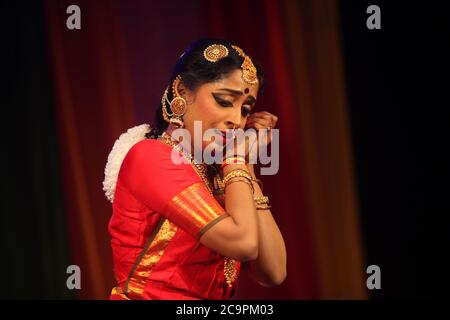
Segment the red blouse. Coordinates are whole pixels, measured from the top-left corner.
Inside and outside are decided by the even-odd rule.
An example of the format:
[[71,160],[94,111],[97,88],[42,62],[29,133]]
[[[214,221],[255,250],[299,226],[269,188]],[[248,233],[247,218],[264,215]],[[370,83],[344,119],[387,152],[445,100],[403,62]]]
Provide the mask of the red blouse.
[[[117,181],[112,208],[113,212],[109,224],[115,276],[118,285],[112,290],[111,299],[230,299],[236,291],[237,280],[228,286],[224,272],[224,264],[229,260],[201,244],[198,239],[212,225],[228,215],[212,195],[191,163],[175,164],[171,157],[175,157],[176,162],[180,163],[181,157],[172,152],[173,148],[158,140],[146,139],[137,143],[129,150],[122,163]],[[237,261],[234,268],[239,272],[240,265]]]

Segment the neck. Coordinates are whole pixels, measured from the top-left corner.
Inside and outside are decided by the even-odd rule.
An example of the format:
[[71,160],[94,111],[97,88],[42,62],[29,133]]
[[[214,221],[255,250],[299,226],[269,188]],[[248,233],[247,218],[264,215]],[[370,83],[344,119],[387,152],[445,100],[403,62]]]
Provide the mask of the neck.
[[[178,129],[178,126],[175,125],[170,123],[165,131],[171,138],[176,143],[180,143],[182,147],[183,145],[186,147],[184,143],[179,141],[178,139],[174,139],[172,134],[174,130]],[[190,134],[191,138],[190,144],[191,142],[190,148],[191,152],[190,153],[193,158],[196,155],[194,151],[195,146],[194,142],[194,138],[192,134],[191,135]],[[201,163],[201,159],[197,159],[197,162]],[[186,130],[188,129],[184,128],[182,129]]]
[[171,136],[172,136],[172,133],[176,128],[177,130],[177,126],[173,124],[170,123],[165,131]]

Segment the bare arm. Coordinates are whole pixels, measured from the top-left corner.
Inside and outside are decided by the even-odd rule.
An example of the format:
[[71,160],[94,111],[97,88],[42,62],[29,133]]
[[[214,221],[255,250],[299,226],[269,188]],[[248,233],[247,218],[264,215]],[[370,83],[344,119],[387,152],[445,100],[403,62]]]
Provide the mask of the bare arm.
[[[256,260],[247,262],[243,264],[244,270],[246,270],[255,281],[264,286],[280,285],[286,279],[286,260],[287,258],[285,244],[283,238],[270,210],[257,210],[258,240],[258,256]],[[258,184],[254,182],[255,192],[255,196],[261,196],[262,192]],[[253,165],[249,164],[248,167],[253,178],[256,178],[253,169]]]
[[[229,216],[223,219],[214,225],[204,233],[200,239],[201,243],[224,256],[241,261],[248,261],[256,259],[258,254],[258,238],[257,215],[255,207],[251,188],[244,182],[241,181],[229,184],[226,188],[225,209]],[[243,169],[248,170],[247,166],[243,164],[229,164],[224,169],[224,175],[235,169]]]

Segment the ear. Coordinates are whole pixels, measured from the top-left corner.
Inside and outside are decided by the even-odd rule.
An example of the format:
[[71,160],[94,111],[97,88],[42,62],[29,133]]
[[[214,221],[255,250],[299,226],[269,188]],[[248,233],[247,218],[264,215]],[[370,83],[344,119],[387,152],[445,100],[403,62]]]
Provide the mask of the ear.
[[186,101],[188,105],[192,104],[194,100],[194,93],[181,82],[179,82],[178,87],[178,92]]

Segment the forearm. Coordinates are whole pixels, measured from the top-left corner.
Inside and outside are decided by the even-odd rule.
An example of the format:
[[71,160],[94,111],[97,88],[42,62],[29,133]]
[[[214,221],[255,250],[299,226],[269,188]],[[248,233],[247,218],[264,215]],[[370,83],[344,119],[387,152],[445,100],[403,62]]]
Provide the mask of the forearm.
[[[231,217],[240,233],[248,242],[250,246],[258,246],[258,236],[257,215],[253,198],[252,190],[248,184],[241,181],[230,183],[226,186],[225,193],[225,210]],[[249,170],[245,165],[235,164],[230,164],[224,168],[224,176],[234,170],[239,169]],[[242,180],[246,178],[237,178]]]
[[[257,210],[258,242],[258,258],[253,261],[247,262],[245,267],[247,268],[253,278],[262,285],[273,285],[280,284],[286,276],[286,250],[284,241],[280,231],[271,213],[270,209],[266,210]],[[257,183],[254,183],[255,191],[255,196],[261,196],[263,195],[262,191]],[[255,177],[253,170],[253,165],[249,165],[249,170],[254,179]]]

